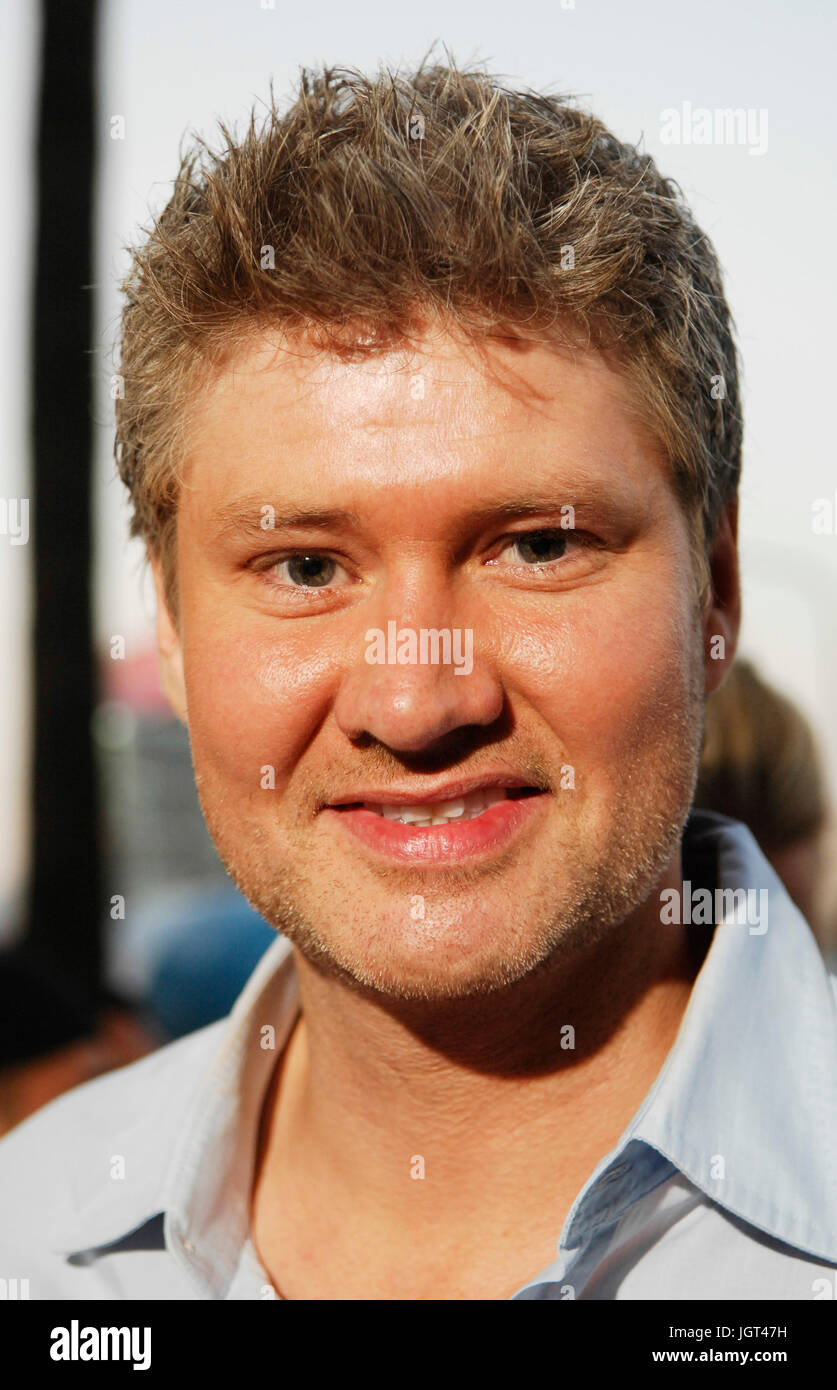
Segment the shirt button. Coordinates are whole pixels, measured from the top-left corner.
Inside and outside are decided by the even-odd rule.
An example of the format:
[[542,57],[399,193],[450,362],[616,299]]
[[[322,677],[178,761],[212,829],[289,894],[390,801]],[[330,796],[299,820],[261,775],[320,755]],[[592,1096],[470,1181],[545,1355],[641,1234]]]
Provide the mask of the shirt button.
[[186,1240],[188,1241],[184,1241],[184,1248],[188,1253],[193,1253],[195,1248],[193,1242]]

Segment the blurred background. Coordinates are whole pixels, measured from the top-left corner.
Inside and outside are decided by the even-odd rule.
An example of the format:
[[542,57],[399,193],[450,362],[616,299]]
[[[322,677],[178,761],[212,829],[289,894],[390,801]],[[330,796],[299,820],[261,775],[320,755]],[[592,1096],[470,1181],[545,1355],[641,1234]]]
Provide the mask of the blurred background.
[[[193,130],[214,141],[219,117],[240,129],[254,103],[290,95],[302,65],[411,66],[436,42],[436,61],[483,62],[507,82],[576,96],[678,181],[724,266],[743,365],[745,436],[740,529],[744,599],[741,678],[716,713],[699,795],[704,803],[747,819],[803,907],[827,956],[837,949],[837,883],[833,808],[837,794],[837,467],[832,439],[835,185],[831,75],[837,19],[826,3],[729,0],[523,0],[491,10],[473,0],[394,7],[378,0],[300,8],[282,0],[42,0],[1,0],[0,95],[5,142],[6,217],[0,221],[0,422],[0,628],[3,632],[0,730],[0,1132],[64,1088],[223,1015],[273,935],[240,897],[222,869],[199,814],[186,735],[160,695],[153,642],[153,603],[140,545],[127,539],[127,509],[113,463],[113,348],[129,246],[168,200],[181,140]],[[701,142],[693,116],[701,109],[745,112],[736,135]]]

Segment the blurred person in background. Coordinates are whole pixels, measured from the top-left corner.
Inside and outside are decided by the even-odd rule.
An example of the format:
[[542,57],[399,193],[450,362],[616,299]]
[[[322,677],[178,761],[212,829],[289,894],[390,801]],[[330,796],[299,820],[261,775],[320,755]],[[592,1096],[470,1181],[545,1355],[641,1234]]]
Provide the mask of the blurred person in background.
[[751,662],[738,657],[724,683],[707,701],[703,748],[694,805],[746,823],[824,948],[834,945],[827,927],[825,901],[825,836],[829,826],[829,806],[821,757],[810,724],[798,708],[759,675]]

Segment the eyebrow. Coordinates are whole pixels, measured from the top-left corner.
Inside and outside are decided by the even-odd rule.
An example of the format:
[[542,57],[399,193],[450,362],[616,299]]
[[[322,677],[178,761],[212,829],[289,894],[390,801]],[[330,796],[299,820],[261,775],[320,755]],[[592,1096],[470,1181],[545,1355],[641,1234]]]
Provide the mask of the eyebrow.
[[[574,486],[488,503],[467,514],[467,522],[472,525],[488,525],[495,521],[558,512],[567,504],[583,515],[595,512],[614,517],[639,517],[647,506],[647,500],[600,480],[579,480]],[[347,508],[274,508],[273,525],[268,528],[262,525],[262,509],[270,505],[263,496],[238,499],[213,513],[211,525],[218,538],[264,538],[266,532],[298,529],[323,530],[360,530],[364,521],[358,512]]]
[[219,510],[212,515],[212,525],[219,539],[226,537],[264,537],[267,530],[300,529],[329,529],[359,527],[362,522],[359,514],[348,509],[296,508],[283,511],[274,508],[273,525],[268,528],[262,525],[262,510],[271,504],[260,498],[242,499],[231,505]]
[[643,508],[644,499],[619,488],[599,483],[593,484],[589,482],[579,482],[576,486],[551,490],[547,493],[532,495],[495,503],[489,503],[468,515],[473,522],[487,524],[498,519],[530,516],[560,511],[563,506],[572,505],[575,511],[585,514],[599,513],[612,516],[639,515]]

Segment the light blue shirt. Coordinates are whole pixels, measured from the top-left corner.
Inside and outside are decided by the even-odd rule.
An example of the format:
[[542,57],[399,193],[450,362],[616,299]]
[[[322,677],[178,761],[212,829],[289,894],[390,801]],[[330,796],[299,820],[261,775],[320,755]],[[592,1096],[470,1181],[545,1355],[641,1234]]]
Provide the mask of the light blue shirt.
[[[687,832],[718,848],[718,888],[767,890],[767,920],[720,918],[674,1043],[651,1089],[615,1147],[589,1175],[556,1238],[556,1259],[515,1292],[514,1299],[816,1299],[837,1297],[837,979],[828,973],[813,935],[746,828],[720,817],[696,815]],[[271,1074],[298,1014],[298,987],[291,945],[278,937],[260,961],[229,1016],[126,1067],[86,1083],[48,1105],[0,1141],[0,1276],[19,1296],[35,1299],[267,1299],[277,1297],[249,1239],[249,1206],[260,1111]]]

